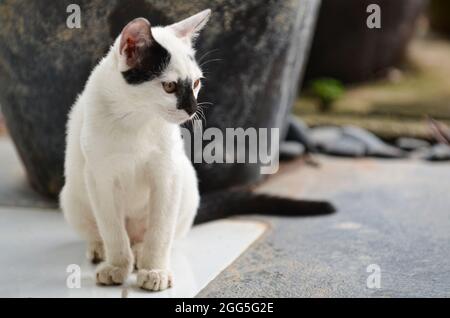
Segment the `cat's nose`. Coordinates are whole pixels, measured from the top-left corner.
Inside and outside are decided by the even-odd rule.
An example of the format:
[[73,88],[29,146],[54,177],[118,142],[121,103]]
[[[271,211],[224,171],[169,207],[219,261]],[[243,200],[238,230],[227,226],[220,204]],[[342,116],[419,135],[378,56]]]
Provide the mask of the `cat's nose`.
[[189,105],[188,106],[183,108],[187,113],[190,116],[194,114],[197,110],[197,102],[193,103]]
[[183,99],[183,103],[181,105],[180,109],[186,111],[189,116],[193,115],[197,110],[197,101],[193,93],[191,93],[189,97]]
[[197,110],[197,101],[192,88],[192,81],[188,80],[183,81],[179,81],[176,94],[177,98],[177,108],[185,111],[190,116],[194,114]]

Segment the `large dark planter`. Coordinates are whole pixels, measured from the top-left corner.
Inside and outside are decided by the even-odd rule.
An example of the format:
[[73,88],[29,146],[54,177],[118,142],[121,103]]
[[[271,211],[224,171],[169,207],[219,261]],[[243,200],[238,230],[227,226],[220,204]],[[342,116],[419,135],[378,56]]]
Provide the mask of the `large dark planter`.
[[450,37],[450,1],[446,0],[431,0],[430,5],[429,12],[430,24],[432,29],[437,32]]
[[[306,74],[306,81],[321,77],[332,77],[345,82],[358,82],[372,79],[385,74],[386,70],[401,63],[404,57],[406,47],[414,32],[416,20],[425,7],[427,0],[323,0],[319,15],[318,22]],[[381,8],[381,29],[371,29],[367,27],[367,7],[371,4],[378,4]]]
[[[208,7],[213,10],[213,17],[198,42],[199,55],[213,50],[207,58],[222,60],[205,65],[208,79],[201,100],[215,103],[206,112],[208,126],[218,127],[223,131],[228,127],[278,127],[285,131],[285,121],[295,97],[318,6],[317,0],[251,0],[247,1],[203,0],[186,2],[177,0],[112,0],[78,0],[82,13],[82,29],[70,29],[66,28],[66,6],[74,1],[39,0],[35,1],[16,0],[0,2],[0,99],[9,130],[24,164],[32,186],[42,194],[54,196],[58,193],[63,183],[63,167],[65,128],[68,110],[85,83],[90,71],[128,21],[139,16],[147,17],[153,24],[165,24],[181,19]],[[201,188],[211,190],[238,184],[254,182],[260,178],[259,164],[198,164]]]

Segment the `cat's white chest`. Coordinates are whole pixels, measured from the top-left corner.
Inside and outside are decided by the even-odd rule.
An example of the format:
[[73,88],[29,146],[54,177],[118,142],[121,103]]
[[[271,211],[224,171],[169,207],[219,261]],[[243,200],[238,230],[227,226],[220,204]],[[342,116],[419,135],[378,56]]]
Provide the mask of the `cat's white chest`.
[[132,216],[141,213],[149,203],[151,189],[149,180],[151,176],[148,172],[145,162],[138,162],[127,168],[124,172],[118,179],[123,191],[121,191],[127,204],[126,205],[128,208],[124,211],[126,216]]
[[121,192],[128,208],[125,212],[128,215],[134,214],[143,209],[148,205],[151,189],[151,183],[150,181],[154,174],[151,168],[153,163],[159,156],[159,150],[147,141],[145,142],[138,142],[133,145],[128,145],[122,149],[126,150],[120,155],[120,159],[116,164],[117,169],[116,180],[117,183],[120,187],[119,191]]

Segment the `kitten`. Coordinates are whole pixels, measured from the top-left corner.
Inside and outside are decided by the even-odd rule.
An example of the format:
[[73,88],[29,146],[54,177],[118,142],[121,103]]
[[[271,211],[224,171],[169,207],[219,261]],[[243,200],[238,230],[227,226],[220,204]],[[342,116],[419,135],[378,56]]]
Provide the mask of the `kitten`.
[[170,287],[173,281],[169,263],[171,247],[174,238],[184,236],[192,225],[199,203],[198,181],[192,164],[185,154],[179,125],[191,119],[197,110],[197,97],[202,85],[202,72],[194,57],[193,40],[208,21],[211,11],[205,10],[180,22],[164,27],[152,27],[146,19],[138,18],[126,25],[109,52],[93,70],[84,89],[71,110],[67,130],[67,143],[65,163],[65,185],[60,196],[60,203],[66,219],[88,242],[88,257],[93,261],[103,261],[95,271],[98,284],[110,285],[124,283],[135,264],[138,270],[137,283],[141,288],[156,291]]

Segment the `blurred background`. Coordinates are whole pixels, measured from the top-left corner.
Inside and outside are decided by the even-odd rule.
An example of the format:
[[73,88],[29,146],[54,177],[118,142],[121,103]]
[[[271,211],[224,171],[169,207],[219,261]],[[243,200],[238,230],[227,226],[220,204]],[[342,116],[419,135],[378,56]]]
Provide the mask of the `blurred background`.
[[[354,126],[360,127],[389,143],[408,151],[421,149],[420,156],[426,159],[444,160],[450,157],[449,150],[441,145],[438,150],[424,151],[425,147],[448,142],[448,128],[450,116],[450,3],[445,0],[403,0],[395,1],[323,0],[311,35],[312,41],[309,57],[300,72],[301,82],[292,112],[311,128],[319,127]],[[302,141],[310,150],[348,156],[378,155],[384,157],[402,157],[406,154],[386,148],[382,151],[367,151],[368,146],[348,139],[342,140],[337,137],[343,131],[330,129],[319,130],[303,131]],[[371,29],[366,26],[369,14],[366,9],[371,3],[377,3],[381,10],[381,29]],[[0,112],[0,136],[8,137],[5,120]],[[365,139],[362,135],[355,138]],[[341,140],[336,146],[337,139]],[[330,146],[332,140],[335,145]]]
[[366,129],[393,144],[397,144],[409,150],[415,146],[419,147],[427,143],[404,138],[416,138],[431,142],[436,142],[436,134],[433,126],[427,118],[432,118],[440,122],[442,127],[450,123],[450,84],[448,75],[450,71],[450,2],[443,0],[423,1],[419,0],[393,1],[377,1],[381,9],[381,29],[368,29],[362,21],[367,17],[360,5],[361,1],[340,1],[324,0],[322,4],[304,82],[293,111],[310,126],[333,125],[355,125]]
[[[308,158],[312,152],[344,157],[369,157],[417,159],[427,162],[450,161],[450,2],[445,0],[305,0],[267,1],[253,0],[240,5],[231,0],[197,1],[187,4],[176,1],[130,1],[79,0],[84,27],[72,30],[66,26],[66,8],[71,2],[64,0],[51,7],[47,0],[33,2],[8,0],[0,4],[0,100],[4,115],[0,111],[0,142],[1,168],[0,203],[11,205],[31,205],[23,202],[31,199],[32,205],[57,206],[55,199],[63,183],[64,132],[67,113],[76,96],[82,88],[92,68],[107,51],[111,42],[130,19],[143,14],[155,24],[166,24],[210,6],[215,14],[198,41],[198,55],[208,77],[200,98],[213,103],[206,111],[205,127],[274,127],[282,129],[281,159]],[[259,166],[247,164],[202,164],[196,165],[203,192],[261,181]],[[24,169],[31,189],[12,167],[18,160],[10,155],[13,142]]]

